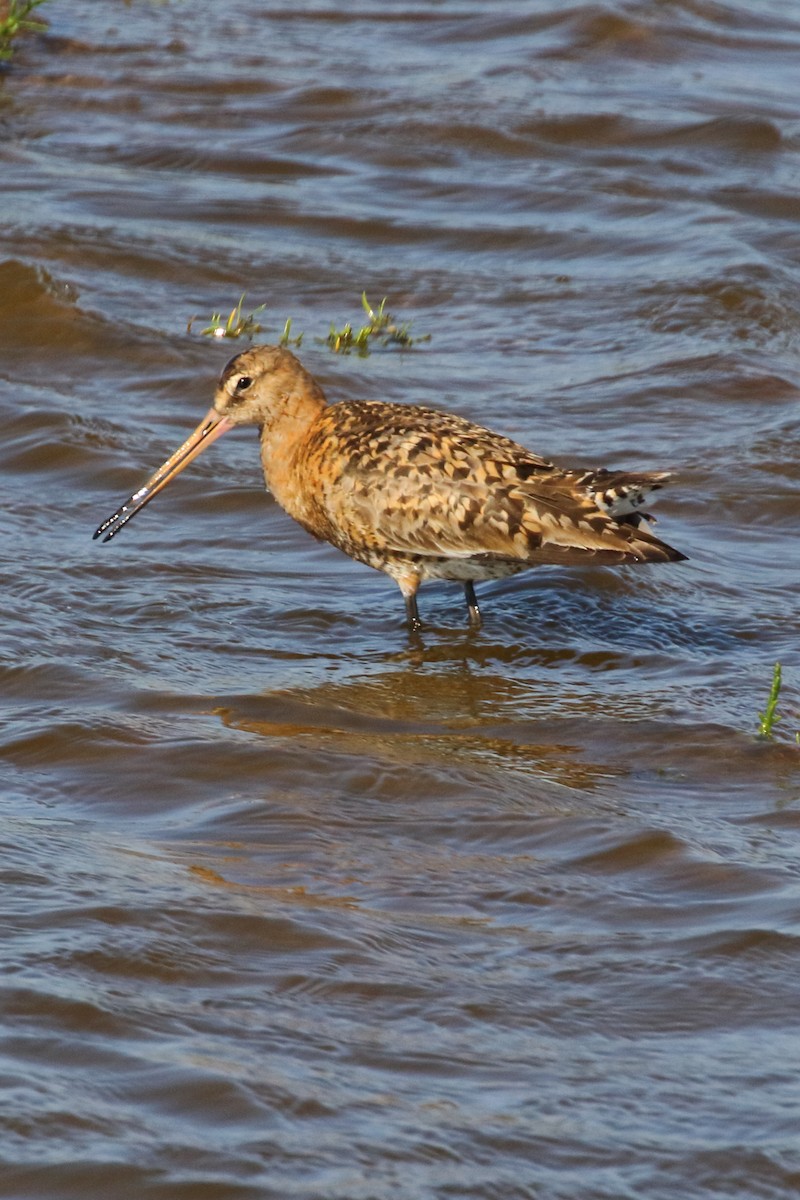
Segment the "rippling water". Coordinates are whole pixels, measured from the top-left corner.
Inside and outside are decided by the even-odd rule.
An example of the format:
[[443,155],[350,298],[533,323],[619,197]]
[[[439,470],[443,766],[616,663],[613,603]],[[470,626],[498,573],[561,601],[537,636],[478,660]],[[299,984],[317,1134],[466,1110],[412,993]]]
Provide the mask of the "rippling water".
[[[797,655],[798,398],[800,385],[800,14],[787,0],[560,3],[550,0],[350,3],[52,0],[47,34],[27,39],[0,83],[0,391],[4,493],[2,687],[4,954],[0,1195],[40,1198],[419,1200],[784,1197],[800,1187],[797,995],[800,923]],[[410,646],[395,585],[308,539],[264,494],[254,437],[234,434],[203,457],[111,547],[91,542],[93,527],[179,443],[207,408],[218,369],[236,347],[198,336],[199,326],[245,291],[275,340],[288,316],[305,336],[300,354],[333,398],[375,396],[453,408],[562,461],[678,470],[679,480],[659,507],[659,531],[691,561],[654,570],[547,570],[481,588],[486,628],[468,634],[456,587],[423,590],[424,644]],[[362,289],[431,338],[408,351],[335,358],[321,342],[333,321],[357,320]],[[771,742],[754,738],[776,659],[784,664],[783,717]]]

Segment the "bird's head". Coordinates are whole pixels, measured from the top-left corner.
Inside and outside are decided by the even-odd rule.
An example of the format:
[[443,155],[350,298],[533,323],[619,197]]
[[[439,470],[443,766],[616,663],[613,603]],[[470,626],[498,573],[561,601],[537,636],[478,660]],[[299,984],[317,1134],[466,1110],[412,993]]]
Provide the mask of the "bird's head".
[[258,345],[250,348],[231,359],[222,371],[212,407],[194,431],[164,464],[109,518],[93,534],[107,542],[196,457],[222,434],[238,425],[255,424],[268,436],[282,424],[283,431],[303,429],[324,408],[326,401],[321,389],[293,354],[281,346]]
[[268,429],[281,420],[315,415],[325,403],[324,395],[314,379],[290,351],[282,346],[257,345],[233,357],[222,371],[214,398],[213,410],[232,425],[253,424]]

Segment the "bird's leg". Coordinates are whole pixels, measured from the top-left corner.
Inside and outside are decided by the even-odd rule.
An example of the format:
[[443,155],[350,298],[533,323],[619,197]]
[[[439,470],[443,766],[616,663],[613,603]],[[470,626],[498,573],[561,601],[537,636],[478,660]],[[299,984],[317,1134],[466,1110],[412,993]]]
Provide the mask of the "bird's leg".
[[404,594],[404,596],[408,625],[411,632],[416,633],[422,628],[422,623],[419,615],[416,597],[416,593]]
[[482,620],[473,583],[471,580],[464,583],[464,590],[469,616],[469,621],[470,627],[477,629],[482,626]]
[[393,577],[400,588],[405,604],[408,625],[410,632],[417,633],[422,627],[417,605],[416,597],[420,584],[420,578],[416,572],[411,570],[396,574],[392,573]]

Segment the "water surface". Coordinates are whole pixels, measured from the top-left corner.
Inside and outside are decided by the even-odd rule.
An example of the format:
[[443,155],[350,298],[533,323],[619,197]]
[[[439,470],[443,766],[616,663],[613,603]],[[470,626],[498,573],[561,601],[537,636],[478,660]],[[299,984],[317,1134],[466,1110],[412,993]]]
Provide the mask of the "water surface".
[[[464,1200],[785,1197],[800,1183],[797,980],[800,939],[797,592],[800,233],[800,17],[784,0],[596,4],[524,2],[213,4],[208,0],[52,0],[47,34],[26,39],[0,83],[0,402],[3,416],[2,699],[4,954],[0,1194],[17,1198]],[[199,336],[206,319],[247,293],[274,341],[291,316],[303,358],[332,398],[374,397],[453,408],[564,462],[677,470],[657,529],[691,561],[658,570],[545,570],[481,588],[485,629],[468,632],[458,587],[423,589],[423,645],[409,644],[396,586],[306,537],[264,493],[253,431],[221,441],[109,547],[91,542],[91,531],[181,441],[207,408],[217,372],[236,347]],[[426,335],[413,349],[337,358],[321,343],[331,324],[359,320],[362,289]],[[771,742],[753,737],[776,659],[784,664],[783,717]]]

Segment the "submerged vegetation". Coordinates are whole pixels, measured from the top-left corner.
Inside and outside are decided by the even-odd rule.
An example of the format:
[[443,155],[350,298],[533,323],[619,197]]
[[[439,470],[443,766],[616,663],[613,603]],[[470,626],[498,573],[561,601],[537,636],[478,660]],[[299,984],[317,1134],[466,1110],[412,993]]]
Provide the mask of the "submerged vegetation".
[[[238,338],[244,336],[252,337],[263,331],[263,326],[257,321],[257,316],[264,311],[266,305],[262,304],[248,314],[243,315],[242,309],[246,293],[242,293],[237,305],[233,308],[224,322],[221,311],[212,313],[209,324],[201,331],[201,335],[222,338]],[[192,326],[199,318],[194,315],[187,324],[187,332],[191,332]]]
[[[368,320],[355,330],[351,323],[346,323],[339,330],[333,322],[326,338],[318,337],[315,341],[328,346],[334,353],[345,354],[354,352],[366,357],[374,346],[398,346],[405,349],[417,342],[430,340],[430,334],[412,339],[409,323],[401,324],[386,308],[386,296],[377,308],[373,310],[364,291],[360,302]],[[200,331],[203,336],[226,338],[254,337],[266,329],[258,319],[267,306],[263,303],[248,313],[242,312],[246,293],[242,293],[237,304],[225,319],[221,311],[213,313],[207,326]],[[304,334],[291,335],[292,318],[288,317],[278,340],[280,345],[300,347]],[[186,331],[191,332],[192,326],[200,318],[193,316],[188,323]]]
[[782,679],[782,670],[780,662],[775,662],[771,687],[766,707],[763,713],[758,714],[760,718],[758,732],[761,737],[771,738],[773,726],[780,718],[777,713],[777,705],[780,694]]
[[12,56],[14,47],[14,40],[21,32],[42,32],[46,27],[45,23],[39,20],[30,19],[30,14],[47,0],[0,0],[0,62],[9,60]]
[[[782,686],[782,667],[780,662],[775,662],[771,686],[766,706],[764,712],[759,712],[758,736],[770,740],[773,736],[773,727],[782,719],[778,713],[777,708]],[[795,741],[800,745],[800,732],[796,732]]]
[[[410,335],[410,326],[406,324],[400,325],[391,313],[385,312],[386,296],[381,302],[377,310],[372,309],[365,292],[362,292],[361,303],[367,318],[367,323],[354,332],[351,324],[345,324],[340,331],[332,324],[326,342],[335,353],[348,353],[353,350],[363,356],[369,354],[372,341],[385,346],[392,345],[410,347],[414,340]],[[417,340],[429,340],[429,336]]]
[[283,332],[279,339],[279,345],[286,347],[292,345],[296,347],[300,347],[303,337],[303,332],[293,337],[291,335],[292,318],[287,318],[285,323]]

